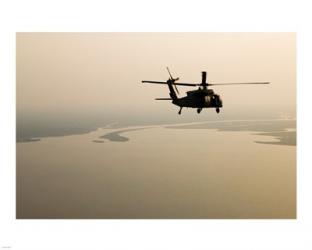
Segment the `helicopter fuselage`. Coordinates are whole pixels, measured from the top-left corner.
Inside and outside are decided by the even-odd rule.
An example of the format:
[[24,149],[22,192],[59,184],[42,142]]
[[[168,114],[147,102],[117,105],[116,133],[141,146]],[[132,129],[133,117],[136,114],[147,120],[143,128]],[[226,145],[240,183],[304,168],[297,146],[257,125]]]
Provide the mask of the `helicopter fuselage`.
[[187,94],[186,96],[172,100],[172,103],[180,107],[195,108],[221,108],[222,106],[222,101],[219,95],[215,94],[213,90],[211,89],[203,89],[199,88],[199,89],[191,91],[186,92]]

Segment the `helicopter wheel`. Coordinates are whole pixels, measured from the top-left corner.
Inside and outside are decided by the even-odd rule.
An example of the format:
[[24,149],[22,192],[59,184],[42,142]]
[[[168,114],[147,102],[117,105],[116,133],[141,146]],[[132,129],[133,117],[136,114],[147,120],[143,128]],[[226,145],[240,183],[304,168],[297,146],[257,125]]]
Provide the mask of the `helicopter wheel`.
[[180,109],[178,113],[180,116],[181,114],[181,112],[183,107],[180,107]]
[[200,113],[202,109],[200,108],[198,108],[197,111],[198,115]]
[[219,113],[220,111],[220,109],[218,108],[216,108],[216,112]]

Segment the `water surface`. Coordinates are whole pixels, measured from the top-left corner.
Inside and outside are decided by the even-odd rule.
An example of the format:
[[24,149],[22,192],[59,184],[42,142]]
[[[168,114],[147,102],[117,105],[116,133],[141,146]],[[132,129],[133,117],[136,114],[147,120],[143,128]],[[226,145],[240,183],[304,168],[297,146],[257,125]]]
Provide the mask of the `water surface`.
[[[278,138],[261,134],[263,130],[256,131],[254,125],[249,132],[251,125],[241,124],[241,129],[236,125],[223,124],[224,128],[216,128],[216,125],[198,124],[165,127],[164,126],[141,129],[137,127],[119,128],[103,128],[84,134],[56,137],[47,137],[35,142],[17,143],[17,218],[91,218],[95,219],[106,218],[296,218],[296,146],[287,144],[280,145]],[[284,127],[292,127],[288,124],[284,125],[269,125],[277,128],[271,133],[277,133]],[[113,140],[120,135],[129,140]]]

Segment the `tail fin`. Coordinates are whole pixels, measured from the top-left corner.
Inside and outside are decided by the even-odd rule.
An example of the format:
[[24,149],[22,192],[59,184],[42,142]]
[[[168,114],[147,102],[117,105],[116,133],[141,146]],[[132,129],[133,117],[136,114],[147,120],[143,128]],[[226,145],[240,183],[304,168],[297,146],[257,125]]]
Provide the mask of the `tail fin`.
[[177,99],[178,99],[178,98],[173,86],[174,81],[170,79],[167,81],[167,82],[170,94],[169,92],[169,94],[171,98],[173,101]]
[[[171,97],[173,101],[177,99],[178,99],[176,91],[178,92],[177,86],[174,85],[174,82],[180,78],[178,78],[174,79],[171,74],[169,69],[167,66],[167,70],[168,72],[170,77],[167,82],[169,89],[170,93],[170,97]],[[174,88],[175,86],[175,90]]]

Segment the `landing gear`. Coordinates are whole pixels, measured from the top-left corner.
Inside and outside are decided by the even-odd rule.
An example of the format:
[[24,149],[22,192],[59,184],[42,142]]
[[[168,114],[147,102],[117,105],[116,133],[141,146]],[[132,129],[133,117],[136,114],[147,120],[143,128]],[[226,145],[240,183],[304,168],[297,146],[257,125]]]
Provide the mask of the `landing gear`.
[[197,108],[197,113],[199,114],[202,110],[202,108]]
[[216,112],[219,113],[220,111],[220,109],[218,108],[216,108]]
[[180,107],[180,109],[178,113],[180,116],[181,114],[181,112],[183,107]]

